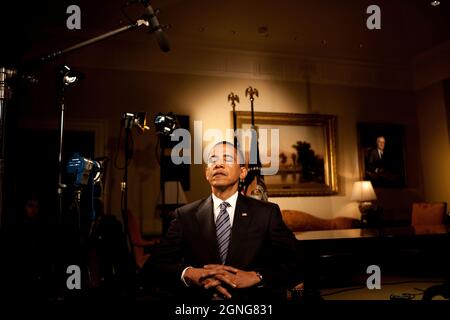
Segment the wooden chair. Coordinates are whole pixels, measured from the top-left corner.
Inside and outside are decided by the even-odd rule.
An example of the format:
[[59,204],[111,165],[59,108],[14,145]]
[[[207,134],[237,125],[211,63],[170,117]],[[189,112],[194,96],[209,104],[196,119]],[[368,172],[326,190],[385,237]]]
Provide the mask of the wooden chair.
[[440,225],[444,224],[445,214],[446,214],[447,206],[446,202],[436,202],[432,203],[428,202],[423,202],[419,203],[413,203],[412,207],[411,226],[428,225]]
[[[433,226],[444,225],[447,204],[444,202],[417,202],[412,204],[411,219],[411,226],[414,228],[419,228],[421,229],[429,227],[432,229]],[[403,264],[409,265],[417,272],[429,266],[429,262],[433,259],[433,254],[430,253],[430,247],[420,242],[412,242],[402,247],[400,251],[396,253],[396,259]]]
[[146,251],[154,246],[159,243],[159,239],[149,240],[144,240],[142,237],[139,224],[133,214],[128,209],[128,227],[134,250],[135,262],[138,269],[141,270],[146,262],[150,255],[149,253],[146,253]]

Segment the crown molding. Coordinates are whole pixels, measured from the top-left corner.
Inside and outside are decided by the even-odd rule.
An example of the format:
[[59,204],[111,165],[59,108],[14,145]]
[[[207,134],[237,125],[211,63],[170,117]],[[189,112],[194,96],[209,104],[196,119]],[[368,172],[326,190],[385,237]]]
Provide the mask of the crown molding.
[[[412,64],[408,61],[366,61],[348,58],[314,56],[298,53],[289,53],[238,49],[215,44],[198,44],[175,38],[171,39],[172,49],[169,53],[162,53],[157,46],[155,39],[148,38],[144,40],[135,36],[129,37],[119,37],[82,49],[67,56],[65,60],[80,67],[96,68],[116,70],[178,74],[185,74],[220,77],[279,81],[308,82],[316,84],[327,84],[400,90],[412,90]],[[81,40],[73,38],[72,44]]]

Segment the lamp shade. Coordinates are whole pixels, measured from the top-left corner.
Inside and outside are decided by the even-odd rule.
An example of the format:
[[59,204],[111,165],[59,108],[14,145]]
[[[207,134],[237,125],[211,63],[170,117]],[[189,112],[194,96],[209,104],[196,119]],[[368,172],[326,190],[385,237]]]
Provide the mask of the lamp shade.
[[[165,200],[165,204],[168,205],[172,205],[176,204],[178,205],[187,203],[187,199],[185,193],[181,184],[180,181],[165,181],[165,196],[164,194]],[[161,192],[158,200],[158,204],[162,204],[162,199]]]
[[351,198],[352,201],[360,201],[360,202],[376,200],[377,199],[371,182],[369,181],[358,181],[353,184],[353,186]]

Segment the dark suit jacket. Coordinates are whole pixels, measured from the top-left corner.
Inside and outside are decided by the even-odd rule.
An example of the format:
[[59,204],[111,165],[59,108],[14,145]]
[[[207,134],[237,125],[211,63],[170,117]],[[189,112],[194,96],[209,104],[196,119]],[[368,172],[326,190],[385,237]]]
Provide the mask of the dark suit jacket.
[[372,173],[375,173],[376,169],[381,169],[385,170],[386,165],[385,158],[385,153],[383,153],[383,158],[380,158],[377,148],[374,148],[369,151],[367,159],[367,170]]
[[[294,286],[300,281],[299,262],[299,253],[294,235],[284,224],[278,205],[239,195],[237,199],[229,249],[226,264],[243,270],[260,272],[264,280],[264,288],[239,289],[229,292],[236,298],[249,299],[266,297],[271,299],[274,295],[283,294],[283,290]],[[159,282],[159,285],[170,286],[175,289],[184,292],[182,298],[194,297],[194,300],[203,299],[209,299],[214,289],[208,292],[201,288],[186,288],[180,279],[183,269],[188,266],[201,267],[207,264],[221,264],[218,249],[214,218],[212,196],[203,199],[184,206],[176,210],[174,219],[167,234],[145,268],[148,274],[152,275],[153,282]]]

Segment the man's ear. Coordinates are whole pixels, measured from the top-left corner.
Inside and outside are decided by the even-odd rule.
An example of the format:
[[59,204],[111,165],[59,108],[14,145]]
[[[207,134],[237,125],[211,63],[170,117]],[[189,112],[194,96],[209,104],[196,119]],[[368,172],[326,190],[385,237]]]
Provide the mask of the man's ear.
[[240,179],[243,180],[244,180],[248,172],[247,168],[243,166],[241,167],[240,168]]
[[208,169],[208,167],[206,164],[204,167],[204,174],[207,181],[209,181],[209,178],[207,173]]

